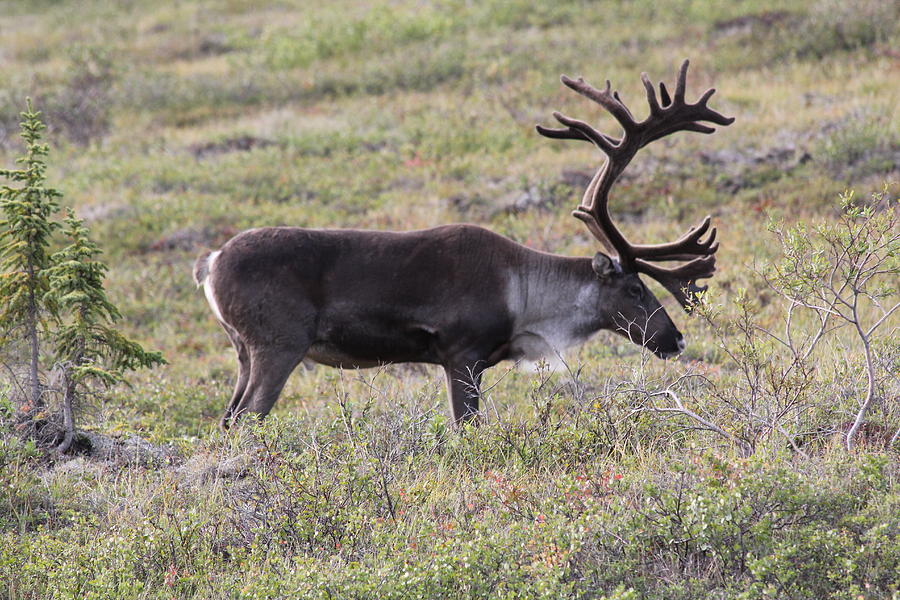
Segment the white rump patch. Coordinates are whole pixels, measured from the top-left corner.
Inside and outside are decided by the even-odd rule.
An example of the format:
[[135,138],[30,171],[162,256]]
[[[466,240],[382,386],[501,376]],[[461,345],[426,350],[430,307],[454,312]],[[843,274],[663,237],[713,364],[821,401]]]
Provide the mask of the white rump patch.
[[214,262],[220,253],[220,251],[214,251],[209,256],[207,266],[207,275],[203,282],[204,293],[209,304],[214,314],[219,321],[225,323],[212,289],[211,280],[214,266]]

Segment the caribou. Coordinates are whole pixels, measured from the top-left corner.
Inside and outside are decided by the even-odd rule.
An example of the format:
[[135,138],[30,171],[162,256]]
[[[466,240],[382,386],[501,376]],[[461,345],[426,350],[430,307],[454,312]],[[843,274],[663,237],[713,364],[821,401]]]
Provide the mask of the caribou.
[[[674,242],[650,245],[630,243],[612,220],[608,207],[610,190],[639,148],[677,131],[712,133],[714,128],[704,123],[726,126],[734,121],[706,106],[715,89],[708,89],[695,104],[684,101],[688,61],[683,61],[672,97],[661,82],[658,95],[646,74],[641,75],[651,113],[642,121],[637,121],[607,80],[605,89],[596,89],[580,78],[560,77],[565,86],[600,105],[613,116],[623,130],[620,138],[603,133],[584,122],[553,112],[562,129],[536,127],[538,133],[549,138],[590,142],[607,155],[573,213],[605,249],[591,257],[567,257],[534,250],[484,228],[468,224],[451,224],[424,230],[402,232],[264,226],[239,233],[218,250],[201,256],[194,265],[194,277],[237,353],[238,371],[234,391],[219,425],[224,429],[245,412],[263,417],[269,413],[292,371],[304,359],[339,368],[362,368],[406,362],[442,365],[454,422],[459,423],[478,415],[482,372],[502,361],[551,359],[601,330],[615,331],[664,359],[674,357],[686,347],[681,332],[638,275],[656,279],[688,312],[706,287],[697,282],[713,275],[718,244],[708,216]],[[669,261],[682,262],[668,268],[656,263]]]

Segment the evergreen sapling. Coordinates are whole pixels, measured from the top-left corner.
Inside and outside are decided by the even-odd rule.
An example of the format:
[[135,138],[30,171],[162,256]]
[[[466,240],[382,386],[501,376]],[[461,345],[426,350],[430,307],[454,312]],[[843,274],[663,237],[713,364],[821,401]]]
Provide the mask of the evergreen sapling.
[[62,195],[56,190],[45,186],[48,145],[42,142],[41,133],[46,127],[40,120],[40,112],[34,111],[29,98],[26,111],[22,113],[21,134],[26,146],[25,154],[15,161],[22,165],[22,169],[0,169],[0,177],[22,185],[15,187],[5,185],[0,188],[0,299],[0,345],[6,346],[19,336],[14,331],[23,330],[29,346],[29,379],[24,406],[25,412],[43,407],[43,386],[40,380],[40,331],[46,327],[48,318],[55,314],[53,297],[47,294],[48,288],[47,270],[51,261],[49,249],[53,232],[60,227],[51,217],[60,210],[56,199]]
[[108,267],[96,258],[102,252],[89,236],[89,231],[69,208],[65,221],[64,233],[71,243],[51,257],[53,265],[48,271],[49,287],[47,295],[59,309],[60,323],[53,336],[58,368],[62,370],[64,438],[56,450],[64,452],[70,447],[74,434],[73,407],[79,397],[88,391],[90,381],[106,387],[124,381],[124,373],[144,367],[152,367],[165,362],[159,352],[149,352],[117,331],[113,326],[122,316],[107,297],[103,283]]
[[23,168],[0,170],[0,176],[20,185],[0,187],[0,345],[5,351],[18,341],[27,340],[29,351],[29,385],[23,389],[22,413],[30,419],[36,432],[46,424],[45,387],[41,380],[41,344],[44,339],[52,346],[57,368],[62,373],[62,406],[63,438],[57,449],[62,453],[70,447],[74,436],[73,408],[78,398],[85,395],[93,383],[106,387],[124,381],[125,372],[166,362],[158,352],[148,352],[113,328],[122,315],[106,296],[103,283],[108,267],[97,258],[102,251],[90,238],[84,223],[68,210],[64,232],[70,244],[56,253],[49,252],[53,236],[62,226],[52,218],[59,210],[60,191],[45,186],[48,145],[40,141],[44,125],[28,99],[21,126],[26,151],[17,161]]

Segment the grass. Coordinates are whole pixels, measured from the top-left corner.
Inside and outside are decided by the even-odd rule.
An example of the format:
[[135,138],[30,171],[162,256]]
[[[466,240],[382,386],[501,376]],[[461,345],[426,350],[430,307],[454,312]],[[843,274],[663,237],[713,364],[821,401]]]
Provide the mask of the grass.
[[[263,6],[241,0],[207,0],[164,4],[88,1],[0,2],[0,164],[9,165],[19,150],[15,129],[26,95],[46,114],[53,146],[49,179],[89,222],[111,268],[107,286],[131,337],[167,356],[169,366],[138,374],[81,417],[83,427],[118,440],[109,458],[50,458],[4,429],[0,451],[0,595],[12,598],[255,598],[276,597],[897,598],[897,452],[871,443],[848,455],[832,437],[852,415],[864,382],[858,347],[847,329],[834,332],[816,356],[817,368],[785,425],[808,440],[800,456],[776,433],[760,431],[753,457],[743,457],[719,435],[692,429],[689,421],[636,412],[628,387],[667,386],[685,373],[702,373],[715,387],[684,390],[693,408],[731,431],[752,431],[734,403],[749,396],[738,365],[723,349],[738,347],[739,336],[714,337],[739,320],[738,292],[751,289],[757,325],[771,329],[782,323],[786,310],[755,273],[778,259],[781,248],[767,226],[774,216],[790,223],[838,219],[837,195],[851,187],[861,199],[897,180],[900,145],[896,68],[897,9],[886,2],[787,2],[775,12],[767,2],[410,2],[344,1],[319,7],[288,0]],[[320,367],[293,375],[269,422],[222,437],[214,430],[234,378],[234,354],[190,278],[192,259],[242,229],[264,225],[408,229],[472,220],[537,249],[586,257],[597,246],[569,213],[584,191],[565,172],[595,170],[603,157],[584,145],[546,140],[533,132],[555,110],[616,130],[610,117],[558,84],[560,72],[613,83],[640,117],[645,111],[639,72],[671,82],[683,57],[692,59],[689,97],[714,84],[714,106],[738,121],[712,136],[682,135],[642,150],[612,199],[626,233],[635,240],[664,241],[711,212],[723,241],[710,298],[722,314],[713,324],[668,308],[690,344],[679,362],[648,361],[637,347],[604,333],[566,358],[574,373],[549,375],[497,367],[487,375],[487,422],[477,429],[451,430],[439,369],[404,365],[356,373]],[[883,336],[880,394],[869,421],[885,430],[898,428],[895,336]],[[522,212],[506,210],[511,197],[534,190],[542,202]],[[763,343],[758,348],[775,368],[788,359]],[[774,410],[782,398],[773,392],[759,406]],[[168,451],[140,450],[139,437]]]

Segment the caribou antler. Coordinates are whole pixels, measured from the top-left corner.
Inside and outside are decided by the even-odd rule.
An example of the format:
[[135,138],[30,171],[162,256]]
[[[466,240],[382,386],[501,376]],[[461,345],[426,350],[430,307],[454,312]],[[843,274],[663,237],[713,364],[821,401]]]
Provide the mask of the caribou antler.
[[[657,280],[673,294],[687,311],[699,293],[707,288],[697,285],[696,280],[711,277],[715,269],[716,229],[711,229],[709,216],[674,242],[650,245],[631,244],[614,224],[608,211],[608,196],[610,189],[638,150],[651,142],[677,131],[712,133],[715,129],[700,122],[705,122],[726,126],[735,121],[709,108],[706,104],[716,89],[708,89],[695,104],[685,103],[686,78],[689,61],[685,60],[681,66],[673,98],[663,83],[659,84],[661,104],[647,75],[641,74],[651,113],[644,121],[637,122],[608,80],[603,90],[596,89],[580,78],[575,80],[562,75],[563,84],[604,107],[619,123],[623,130],[621,139],[600,132],[586,123],[555,112],[553,116],[566,128],[554,129],[537,126],[537,131],[544,136],[557,139],[572,139],[592,142],[609,157],[593,178],[573,215],[583,221],[594,236],[609,250],[617,254],[623,269],[647,274]],[[647,261],[690,261],[685,264],[671,268],[656,266]]]

